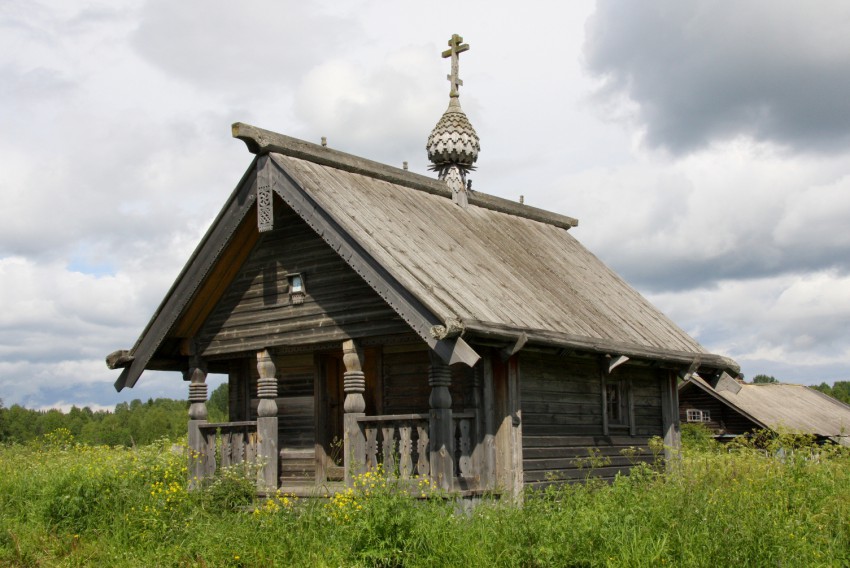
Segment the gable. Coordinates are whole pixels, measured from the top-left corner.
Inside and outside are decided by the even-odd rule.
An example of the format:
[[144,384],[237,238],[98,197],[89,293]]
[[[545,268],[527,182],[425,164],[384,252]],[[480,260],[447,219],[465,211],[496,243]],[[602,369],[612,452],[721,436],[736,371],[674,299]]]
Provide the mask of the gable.
[[[198,353],[207,356],[285,345],[299,345],[341,341],[352,338],[410,332],[410,328],[356,272],[289,207],[278,200],[275,204],[274,230],[262,234],[245,261],[210,313],[197,335]],[[302,304],[294,303],[289,292],[289,275],[300,274],[304,281],[306,293]]]

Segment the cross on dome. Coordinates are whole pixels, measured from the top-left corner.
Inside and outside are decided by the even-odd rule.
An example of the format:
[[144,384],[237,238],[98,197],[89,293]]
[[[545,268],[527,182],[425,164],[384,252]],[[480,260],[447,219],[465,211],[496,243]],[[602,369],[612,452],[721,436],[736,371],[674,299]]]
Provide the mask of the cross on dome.
[[450,49],[442,52],[442,58],[451,58],[451,74],[446,77],[450,81],[451,85],[450,97],[459,97],[459,92],[458,87],[463,85],[463,81],[459,77],[459,54],[469,50],[469,44],[463,44],[463,38],[457,34],[453,34],[451,38],[448,42]]

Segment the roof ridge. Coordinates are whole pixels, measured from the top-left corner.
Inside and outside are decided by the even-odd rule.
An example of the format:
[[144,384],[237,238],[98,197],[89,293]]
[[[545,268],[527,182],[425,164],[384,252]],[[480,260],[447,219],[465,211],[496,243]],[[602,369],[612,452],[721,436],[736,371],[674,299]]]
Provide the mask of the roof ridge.
[[[250,152],[259,155],[270,153],[276,153],[367,176],[451,199],[451,192],[444,182],[419,174],[291,137],[236,121],[232,126],[232,135],[246,143]],[[468,201],[473,205],[559,227],[567,230],[578,225],[578,220],[574,218],[476,191],[469,196]]]

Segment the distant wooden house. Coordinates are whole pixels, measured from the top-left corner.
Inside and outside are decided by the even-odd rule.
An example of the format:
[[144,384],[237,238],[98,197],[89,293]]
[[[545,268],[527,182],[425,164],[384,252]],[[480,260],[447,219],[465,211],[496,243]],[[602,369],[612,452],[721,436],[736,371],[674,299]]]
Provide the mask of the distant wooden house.
[[698,376],[693,376],[679,385],[680,420],[685,423],[700,423],[712,430],[717,438],[722,441],[757,430],[788,431],[813,435],[819,441],[830,441],[850,447],[850,406],[814,389],[801,385],[777,383],[769,384],[748,384],[739,382],[728,376],[705,380]]
[[[400,476],[427,475],[443,489],[462,492],[495,491],[517,494],[525,486],[584,477],[576,459],[597,448],[611,463],[595,472],[609,478],[630,468],[632,461],[619,453],[626,447],[646,448],[651,436],[661,436],[670,448],[678,445],[677,377],[694,372],[737,372],[736,364],[701,347],[571,236],[575,219],[467,189],[466,176],[478,154],[478,139],[457,99],[456,55],[465,47],[456,36],[447,55],[454,59],[450,105],[427,142],[438,180],[239,123],[232,128],[256,156],[133,348],[111,354],[106,363],[122,370],[115,388],[133,387],[145,369],[180,371],[189,383],[192,476],[203,477],[219,466],[262,457],[261,485],[303,493],[331,489],[378,464]],[[207,424],[205,376],[209,372],[229,375],[230,423]]]

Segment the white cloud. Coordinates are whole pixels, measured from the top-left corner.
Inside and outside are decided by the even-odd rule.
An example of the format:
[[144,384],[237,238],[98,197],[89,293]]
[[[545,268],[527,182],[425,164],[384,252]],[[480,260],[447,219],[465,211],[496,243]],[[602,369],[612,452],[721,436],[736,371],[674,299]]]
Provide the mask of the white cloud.
[[763,373],[766,367],[780,369],[796,380],[811,379],[807,375],[810,369],[828,369],[832,381],[850,377],[850,276],[824,271],[801,275],[788,275],[742,281],[723,281],[710,288],[649,295],[651,300],[711,350],[728,354],[741,363],[747,376]]
[[549,193],[557,208],[568,209],[583,222],[575,233],[600,256],[640,287],[656,290],[703,287],[724,279],[749,278],[832,269],[850,272],[850,242],[840,229],[846,222],[850,204],[843,165],[847,163],[848,155],[827,158],[799,157],[790,161],[783,153],[767,145],[737,139],[672,162],[650,154],[644,154],[642,159],[615,169],[593,169],[565,176],[557,184],[571,190]]

